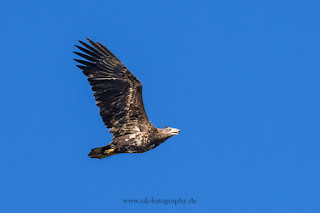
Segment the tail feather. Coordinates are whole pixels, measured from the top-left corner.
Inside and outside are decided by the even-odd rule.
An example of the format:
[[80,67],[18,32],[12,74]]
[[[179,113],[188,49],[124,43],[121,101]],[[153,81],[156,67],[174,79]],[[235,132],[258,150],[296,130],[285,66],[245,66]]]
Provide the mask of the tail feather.
[[92,149],[90,153],[87,155],[91,157],[89,158],[96,158],[100,159],[105,158],[112,155],[115,155],[114,150],[116,150],[109,147],[111,146],[102,146],[104,147],[100,147]]

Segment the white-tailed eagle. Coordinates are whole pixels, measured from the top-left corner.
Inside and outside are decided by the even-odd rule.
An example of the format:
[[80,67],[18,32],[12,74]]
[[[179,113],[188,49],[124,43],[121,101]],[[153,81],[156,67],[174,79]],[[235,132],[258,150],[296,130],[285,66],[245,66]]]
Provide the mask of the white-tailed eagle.
[[76,45],[83,53],[77,52],[73,52],[87,60],[74,59],[83,65],[77,65],[87,77],[95,96],[96,104],[100,109],[100,114],[104,123],[113,135],[113,140],[108,145],[93,149],[89,154],[90,157],[99,159],[121,153],[143,153],[156,147],[172,136],[177,135],[180,131],[179,129],[167,127],[163,129],[157,128],[151,124],[148,118],[143,104],[142,93],[142,85],[139,81],[114,54],[103,45],[98,42],[94,42],[89,39],[87,39],[91,46],[79,40],[83,47]]

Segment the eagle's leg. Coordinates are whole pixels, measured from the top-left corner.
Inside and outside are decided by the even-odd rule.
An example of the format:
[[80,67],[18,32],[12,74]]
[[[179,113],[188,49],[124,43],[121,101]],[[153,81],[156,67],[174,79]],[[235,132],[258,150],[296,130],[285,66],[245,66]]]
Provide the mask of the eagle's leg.
[[114,155],[116,155],[115,150],[115,148],[110,148],[110,146],[108,145],[106,146],[105,146],[93,149],[91,151],[88,155],[89,156],[92,158],[96,158],[100,159]]
[[115,149],[108,149],[104,151],[104,154],[107,154],[109,156],[114,155],[117,153],[113,153]]

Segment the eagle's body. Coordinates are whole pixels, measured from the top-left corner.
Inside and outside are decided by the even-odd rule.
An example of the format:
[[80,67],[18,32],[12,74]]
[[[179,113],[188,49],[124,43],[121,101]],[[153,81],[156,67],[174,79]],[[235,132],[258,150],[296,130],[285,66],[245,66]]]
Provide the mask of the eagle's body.
[[178,134],[180,130],[167,127],[164,129],[157,128],[151,124],[146,114],[143,103],[142,96],[142,86],[140,82],[121,62],[118,58],[109,51],[106,47],[99,43],[95,43],[87,39],[92,46],[80,41],[85,48],[75,45],[86,54],[75,52],[78,55],[88,60],[86,61],[75,59],[78,62],[86,66],[77,65],[88,78],[93,90],[97,105],[100,109],[100,114],[105,124],[113,134],[113,141],[106,146],[96,148],[91,150],[89,156],[93,158],[103,158],[120,153],[140,153],[145,152],[154,148],[172,136]]

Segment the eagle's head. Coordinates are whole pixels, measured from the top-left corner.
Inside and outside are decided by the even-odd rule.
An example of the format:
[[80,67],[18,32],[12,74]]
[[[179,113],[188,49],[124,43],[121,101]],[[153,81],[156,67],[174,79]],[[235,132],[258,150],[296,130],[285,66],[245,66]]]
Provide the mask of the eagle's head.
[[164,125],[165,129],[163,129],[164,133],[165,133],[170,137],[176,135],[178,135],[180,132],[180,130],[178,129],[165,126]]

